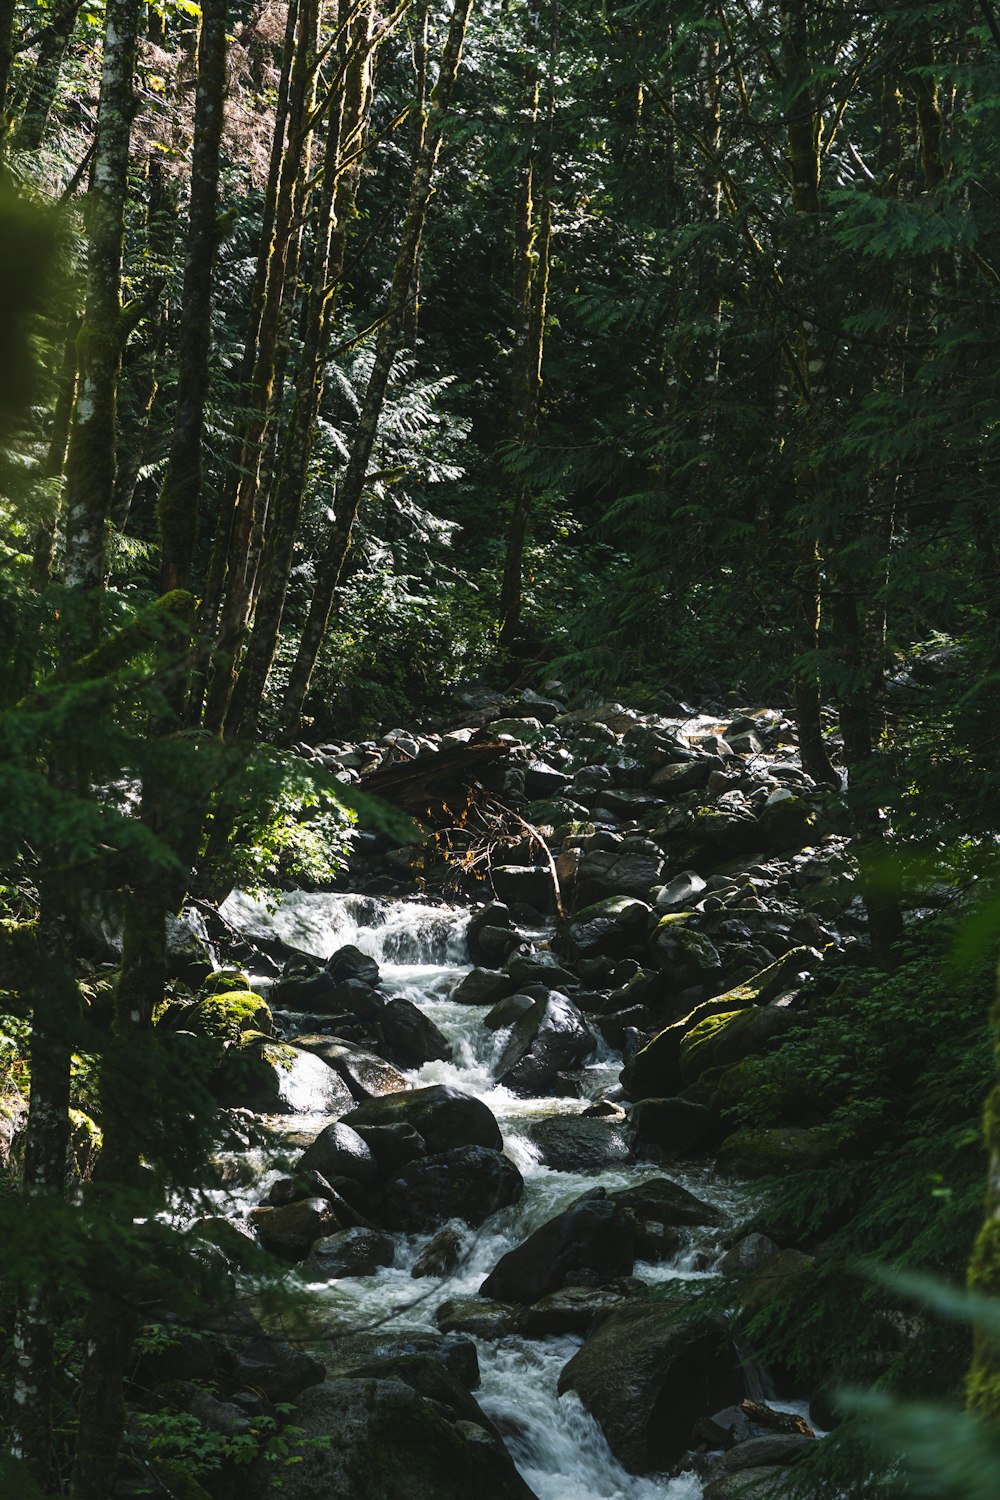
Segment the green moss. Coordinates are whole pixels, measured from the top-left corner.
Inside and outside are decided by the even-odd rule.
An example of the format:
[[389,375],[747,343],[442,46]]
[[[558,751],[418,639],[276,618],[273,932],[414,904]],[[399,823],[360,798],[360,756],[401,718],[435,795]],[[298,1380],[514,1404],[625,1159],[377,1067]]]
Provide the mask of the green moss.
[[249,1034],[266,1035],[273,1033],[273,1020],[269,1006],[260,996],[244,988],[203,995],[190,1003],[166,1002],[155,1015],[156,1023],[177,1030],[189,1031],[218,1042],[238,1042]]
[[247,975],[241,971],[236,969],[216,971],[209,976],[202,988],[205,995],[218,995],[236,992],[246,992],[250,990],[250,981]]
[[797,1171],[824,1166],[831,1161],[836,1148],[829,1135],[818,1130],[806,1130],[793,1127],[777,1127],[764,1129],[749,1129],[738,1131],[726,1138],[719,1151],[718,1170],[735,1175],[756,1178],[778,1175],[787,1171]]

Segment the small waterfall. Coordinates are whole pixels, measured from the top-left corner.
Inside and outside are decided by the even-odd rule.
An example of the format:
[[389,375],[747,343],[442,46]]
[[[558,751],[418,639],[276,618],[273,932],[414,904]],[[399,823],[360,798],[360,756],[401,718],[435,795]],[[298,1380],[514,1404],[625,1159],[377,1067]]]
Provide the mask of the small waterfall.
[[389,901],[360,895],[297,891],[277,893],[267,900],[235,890],[220,907],[220,915],[233,927],[253,939],[279,941],[317,959],[326,960],[339,948],[351,943],[381,964],[463,963],[466,957],[465,930],[468,920],[468,911],[414,902]]

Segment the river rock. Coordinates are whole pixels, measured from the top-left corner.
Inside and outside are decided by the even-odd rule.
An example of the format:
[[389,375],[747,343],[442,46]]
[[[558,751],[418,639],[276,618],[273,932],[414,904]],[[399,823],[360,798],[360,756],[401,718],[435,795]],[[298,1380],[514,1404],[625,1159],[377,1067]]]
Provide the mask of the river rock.
[[318,1172],[327,1179],[346,1177],[365,1185],[373,1184],[379,1175],[375,1157],[365,1140],[348,1126],[338,1122],[324,1128],[303,1153],[297,1164],[297,1170]]
[[821,1166],[833,1160],[837,1152],[836,1145],[825,1130],[786,1126],[771,1127],[749,1127],[738,1131],[725,1138],[720,1148],[717,1163],[719,1171],[728,1175],[758,1178]]
[[387,1178],[411,1162],[427,1156],[427,1146],[423,1137],[411,1125],[400,1123],[375,1126],[363,1125],[356,1131],[369,1147],[375,1159],[380,1177]]
[[762,1466],[793,1464],[817,1441],[815,1437],[802,1434],[779,1434],[775,1433],[751,1438],[739,1444],[724,1456],[723,1467],[728,1472],[738,1472]]
[[379,1024],[386,1047],[395,1061],[403,1067],[417,1068],[432,1060],[451,1060],[451,1046],[434,1022],[409,1000],[397,996],[386,1005],[380,1015]]
[[517,1321],[518,1332],[530,1337],[560,1336],[574,1334],[586,1334],[623,1301],[622,1294],[612,1289],[601,1287],[567,1286],[540,1299],[520,1312]]
[[400,1171],[384,1188],[381,1218],[389,1228],[410,1232],[424,1232],[451,1218],[460,1218],[475,1228],[496,1211],[517,1201],[523,1193],[523,1178],[514,1163],[498,1151],[480,1146],[464,1146],[411,1163]]
[[520,1315],[523,1309],[516,1305],[493,1301],[477,1296],[449,1298],[439,1306],[435,1314],[435,1322],[443,1333],[460,1333],[488,1341],[500,1339],[512,1333],[518,1328]]
[[659,921],[650,941],[654,961],[667,982],[681,988],[697,985],[702,986],[716,981],[721,975],[722,963],[717,949],[708,937],[687,925],[686,914],[668,914]]
[[565,968],[557,955],[547,950],[518,951],[508,956],[503,968],[517,983],[518,990],[536,984],[541,984],[549,988],[557,988],[563,985],[576,983],[576,976]]
[[318,1113],[337,1116],[350,1108],[350,1095],[338,1075],[309,1050],[286,1044],[253,1042],[244,1047],[232,1047],[226,1052],[219,1077],[221,1098],[229,1105],[246,1107],[261,1113]]
[[[345,1107],[350,1110],[353,1103],[409,1090],[411,1085],[401,1072],[390,1063],[373,1053],[336,1037],[330,1037],[319,1034],[308,1034],[294,1038],[294,1045],[317,1055],[343,1082],[353,1102]],[[345,1110],[330,1111],[343,1114]]]
[[483,1146],[498,1153],[502,1148],[502,1136],[493,1114],[482,1101],[452,1086],[441,1084],[368,1100],[343,1117],[343,1121],[356,1130],[365,1125],[409,1124],[424,1138],[429,1152],[435,1155],[463,1146]]
[[442,1278],[450,1276],[460,1265],[463,1251],[463,1235],[452,1226],[445,1226],[432,1237],[413,1265],[411,1275],[415,1278],[431,1277]]
[[758,818],[758,827],[761,847],[779,852],[798,850],[809,844],[814,836],[818,816],[808,803],[787,788],[779,787],[770,794]]
[[704,1500],[778,1500],[784,1494],[788,1476],[786,1468],[779,1466],[765,1466],[734,1473],[724,1474],[707,1485],[704,1491]]
[[354,1332],[340,1329],[327,1347],[327,1372],[346,1376],[357,1369],[393,1361],[402,1357],[423,1356],[435,1360],[469,1391],[477,1389],[480,1383],[480,1373],[476,1346],[471,1338],[439,1332],[425,1327],[417,1328],[399,1327],[395,1318],[389,1318],[384,1327]]
[[514,865],[501,865],[492,867],[491,876],[494,888],[502,901],[518,906],[527,906],[541,913],[547,912],[554,904],[554,889],[552,876],[548,866],[530,867]]
[[340,1230],[341,1224],[334,1208],[325,1198],[307,1198],[282,1207],[259,1207],[251,1211],[249,1219],[265,1249],[282,1258],[294,1261],[303,1260],[316,1240]]
[[528,1096],[544,1092],[556,1073],[575,1068],[594,1052],[598,1042],[579,1012],[566,995],[551,990],[545,998],[539,1000],[533,1010],[516,1022],[496,1067],[497,1082],[515,1092]]
[[777,1040],[802,1027],[802,1018],[785,1007],[769,1005],[754,1007],[707,1017],[685,1034],[679,1049],[679,1061],[682,1078],[686,1084],[693,1083],[709,1070],[732,1065],[767,1048]]
[[[466,940],[471,960],[477,964],[484,963],[488,965],[495,959],[500,962],[511,950],[519,945],[520,939],[514,930],[509,908],[501,900],[488,903],[473,914],[466,929]],[[486,933],[492,934],[483,941]]]
[[[232,1339],[234,1358],[231,1376],[233,1390],[257,1390],[267,1402],[278,1403],[291,1401],[324,1378],[324,1365],[315,1358],[285,1341],[266,1334],[262,1331]],[[203,1359],[196,1379],[205,1377]]]
[[656,896],[656,909],[665,912],[688,909],[706,893],[707,883],[697,872],[688,870],[681,873],[659,889]]
[[542,1164],[557,1171],[597,1173],[610,1168],[627,1166],[634,1161],[630,1131],[615,1119],[587,1118],[560,1114],[533,1122],[526,1131],[527,1137],[539,1153]]
[[592,904],[575,914],[569,926],[568,939],[571,952],[581,958],[602,954],[616,955],[644,939],[651,912],[650,906],[645,902],[630,896],[615,896]]
[[578,898],[585,903],[597,902],[603,898],[627,896],[645,898],[658,881],[662,866],[662,858],[651,853],[622,851],[621,849],[602,850],[590,848],[585,851],[577,873]]
[[484,1025],[492,1032],[512,1026],[522,1018],[535,1010],[538,998],[528,994],[516,993],[508,996],[494,1005],[484,1018]]
[[597,1188],[577,1199],[572,1205],[529,1235],[522,1243],[504,1255],[480,1287],[480,1295],[502,1301],[531,1303],[569,1284],[604,1285],[631,1273],[634,1258],[632,1230],[622,1209],[608,1198],[604,1188]]
[[460,1004],[490,1007],[514,992],[518,987],[515,981],[506,973],[479,967],[475,967],[465,976],[452,994],[452,1000]]
[[336,982],[347,980],[359,980],[373,988],[379,984],[379,968],[374,959],[364,954],[354,945],[345,945],[337,950],[326,962],[326,970]]
[[701,1200],[680,1185],[665,1178],[644,1178],[631,1187],[620,1190],[611,1195],[615,1204],[637,1218],[669,1227],[691,1227],[719,1225],[725,1221],[723,1211]]
[[722,1128],[716,1111],[698,1103],[680,1098],[647,1098],[634,1105],[629,1114],[629,1120],[641,1142],[654,1145],[661,1154],[681,1156],[704,1149],[718,1142],[722,1134]]
[[347,1277],[372,1275],[380,1267],[393,1265],[395,1248],[391,1236],[372,1229],[355,1227],[321,1238],[314,1243],[303,1265],[303,1274],[309,1281],[325,1281]]
[[398,1378],[343,1378],[326,1382],[305,1395],[295,1412],[290,1446],[293,1462],[270,1465],[260,1459],[252,1470],[251,1493],[257,1500],[330,1500],[362,1500],[406,1496],[408,1500],[467,1500],[472,1493],[480,1500],[531,1500],[531,1493],[500,1442],[483,1426],[464,1421],[448,1421],[439,1401],[428,1400]]
[[564,1368],[559,1381],[559,1394],[573,1390],[596,1420],[617,1459],[634,1474],[667,1469],[677,1463],[692,1443],[695,1425],[701,1416],[745,1394],[739,1359],[720,1317],[679,1318],[677,1301],[658,1296],[631,1300],[611,1312]]
[[720,1260],[717,1269],[721,1274],[730,1276],[751,1274],[758,1271],[779,1253],[779,1248],[775,1242],[764,1234],[753,1232],[737,1241]]

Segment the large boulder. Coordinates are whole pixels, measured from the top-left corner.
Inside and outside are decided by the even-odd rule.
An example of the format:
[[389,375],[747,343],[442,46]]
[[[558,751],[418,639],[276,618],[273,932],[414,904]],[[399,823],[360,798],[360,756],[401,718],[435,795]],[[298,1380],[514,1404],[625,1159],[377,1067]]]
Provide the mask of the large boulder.
[[491,873],[493,885],[499,898],[516,906],[527,906],[542,914],[554,906],[555,893],[551,873],[547,866],[533,867],[513,865],[493,866]]
[[564,1368],[559,1381],[560,1394],[572,1389],[596,1420],[616,1457],[632,1473],[670,1469],[691,1446],[698,1419],[746,1394],[739,1358],[720,1316],[685,1317],[676,1300],[655,1296],[631,1300],[611,1312]]
[[504,1255],[480,1287],[480,1295],[501,1301],[531,1303],[567,1285],[604,1285],[630,1273],[634,1260],[633,1233],[626,1216],[601,1187],[584,1194],[559,1215],[541,1226],[519,1245]]
[[608,897],[627,896],[645,898],[659,879],[663,860],[653,853],[615,849],[608,850],[587,849],[577,871],[577,891],[580,901],[596,902]]
[[498,1152],[502,1149],[502,1137],[494,1116],[487,1106],[475,1097],[449,1085],[434,1085],[425,1088],[368,1100],[343,1117],[344,1122],[354,1128],[402,1123],[412,1126],[424,1139],[431,1154],[446,1152],[461,1146],[482,1146]]
[[493,901],[476,911],[470,919],[466,931],[466,939],[469,953],[472,963],[490,965],[501,962],[513,949],[519,946],[521,940],[514,928],[509,908],[502,901]]
[[516,1021],[496,1067],[497,1082],[524,1096],[543,1093],[558,1073],[579,1066],[596,1050],[597,1041],[580,1012],[564,994],[553,990],[538,1000],[532,1010]]
[[364,1185],[372,1185],[379,1175],[375,1157],[365,1140],[348,1126],[338,1122],[324,1128],[304,1151],[297,1162],[298,1171],[316,1171],[328,1179],[346,1177]]
[[787,1492],[787,1469],[777,1465],[768,1465],[741,1470],[740,1472],[723,1474],[708,1484],[704,1491],[704,1500],[780,1500]]
[[757,1178],[810,1169],[830,1163],[837,1154],[837,1145],[824,1130],[787,1126],[771,1127],[749,1127],[733,1133],[722,1142],[718,1157],[718,1170],[724,1174],[742,1177]]
[[390,1001],[380,1013],[379,1024],[385,1045],[394,1060],[402,1067],[420,1067],[432,1060],[451,1060],[451,1048],[446,1038],[433,1021],[409,1000],[399,997]]
[[377,1055],[337,1037],[331,1037],[320,1034],[308,1034],[294,1038],[294,1045],[317,1056],[340,1078],[352,1101],[362,1102],[371,1098],[377,1098],[411,1089],[409,1082],[397,1068]]
[[614,896],[595,903],[576,913],[569,924],[568,937],[570,951],[578,957],[590,957],[600,954],[617,955],[629,947],[644,940],[651,910],[647,903],[631,896]]
[[722,962],[718,951],[709,938],[688,925],[688,914],[668,914],[659,921],[650,941],[654,962],[668,982],[680,988],[696,985],[707,985],[721,977]]
[[326,965],[326,970],[335,982],[347,980],[358,980],[373,987],[379,983],[379,969],[375,960],[364,954],[355,945],[345,945],[336,951],[329,959]]
[[225,1053],[218,1077],[218,1088],[221,1099],[227,1105],[245,1107],[261,1113],[317,1113],[339,1116],[352,1106],[351,1096],[342,1079],[322,1060],[311,1052],[293,1045],[263,1042],[255,1038],[238,1047],[232,1047]]
[[259,1207],[251,1211],[249,1219],[265,1249],[281,1258],[293,1261],[303,1260],[316,1241],[337,1231],[342,1227],[334,1206],[325,1198],[316,1197],[303,1199],[280,1207]]
[[455,1419],[439,1400],[428,1399],[397,1376],[344,1378],[328,1381],[306,1393],[295,1412],[289,1456],[272,1463],[259,1459],[251,1472],[249,1488],[253,1500],[394,1500],[467,1500],[472,1493],[480,1500],[531,1500],[531,1493],[500,1441],[487,1424]]
[[381,1215],[387,1227],[408,1232],[425,1232],[452,1218],[459,1218],[475,1227],[496,1211],[517,1201],[523,1193],[523,1178],[514,1163],[497,1151],[480,1146],[465,1146],[416,1161],[401,1170],[385,1187]]
[[312,1246],[303,1264],[303,1273],[307,1280],[318,1282],[347,1277],[372,1275],[379,1267],[392,1266],[396,1249],[390,1235],[359,1226],[343,1230],[333,1235],[319,1239]]
[[771,1005],[754,1007],[707,1017],[686,1033],[680,1045],[679,1058],[681,1074],[685,1084],[693,1083],[709,1070],[729,1066],[763,1050],[802,1026],[801,1018],[787,1008]]
[[680,1098],[648,1098],[639,1101],[629,1112],[629,1120],[641,1143],[657,1147],[658,1153],[680,1156],[706,1149],[721,1140],[722,1127],[716,1111],[698,1103]]
[[451,997],[456,1003],[487,1007],[491,1007],[517,989],[517,983],[509,974],[476,966],[465,976],[453,992]]
[[634,1161],[631,1132],[617,1120],[566,1115],[559,1115],[541,1119],[529,1125],[526,1134],[533,1147],[538,1151],[542,1164],[557,1171],[595,1173],[611,1168],[627,1166]]
[[669,1227],[692,1227],[721,1224],[725,1219],[722,1211],[698,1198],[680,1185],[665,1178],[644,1178],[631,1186],[613,1193],[612,1199],[618,1207],[637,1219]]

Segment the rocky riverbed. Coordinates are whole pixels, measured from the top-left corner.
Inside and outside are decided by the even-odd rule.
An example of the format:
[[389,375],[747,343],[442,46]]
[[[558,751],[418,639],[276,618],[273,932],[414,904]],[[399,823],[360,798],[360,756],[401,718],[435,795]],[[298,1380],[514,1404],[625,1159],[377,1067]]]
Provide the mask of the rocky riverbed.
[[[767,1375],[731,1337],[725,1299],[699,1295],[726,1282],[729,1301],[780,1296],[782,1277],[804,1264],[804,1250],[758,1232],[749,1181],[815,1149],[807,1128],[731,1132],[724,1111],[739,1097],[746,1064],[811,1022],[802,986],[832,956],[864,931],[839,795],[815,787],[799,768],[791,726],[778,711],[636,713],[614,705],[568,713],[556,699],[530,693],[502,704],[480,701],[456,730],[308,750],[346,781],[433,783],[435,757],[448,758],[449,785],[462,778],[462,751],[488,747],[475,772],[531,832],[490,861],[488,896],[472,880],[445,899],[435,894],[436,871],[374,831],[359,834],[344,891],[287,891],[268,902],[234,892],[219,910],[191,908],[174,948],[207,1005],[239,1028],[219,1073],[219,1096],[248,1141],[198,1233],[224,1252],[229,1234],[252,1237],[298,1277],[320,1331],[294,1347],[250,1324],[220,1337],[228,1351],[209,1420],[238,1429],[256,1401],[296,1403],[289,1421],[295,1464],[256,1463],[249,1491],[294,1500],[536,1495],[541,1500],[726,1500],[738,1490],[762,1499],[821,1435],[822,1410],[775,1398]],[[260,1365],[252,1380],[245,1370],[248,1346]]]

